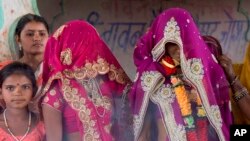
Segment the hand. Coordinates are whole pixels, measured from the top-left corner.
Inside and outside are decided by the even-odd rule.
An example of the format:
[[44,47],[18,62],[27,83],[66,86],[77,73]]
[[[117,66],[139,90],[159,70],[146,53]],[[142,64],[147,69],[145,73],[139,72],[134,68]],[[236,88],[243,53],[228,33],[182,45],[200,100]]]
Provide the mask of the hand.
[[235,78],[236,75],[235,74],[233,68],[232,62],[230,58],[229,59],[226,55],[222,55],[218,57],[218,60],[220,64],[224,70],[225,73],[229,82],[232,82]]

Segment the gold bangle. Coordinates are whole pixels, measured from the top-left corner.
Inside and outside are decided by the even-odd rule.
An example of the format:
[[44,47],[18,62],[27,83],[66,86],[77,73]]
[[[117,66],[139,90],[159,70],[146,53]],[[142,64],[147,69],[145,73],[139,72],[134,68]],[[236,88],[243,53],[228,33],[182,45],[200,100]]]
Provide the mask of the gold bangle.
[[246,88],[242,88],[242,89],[236,92],[233,96],[234,100],[237,102],[241,99],[248,94],[248,90]]

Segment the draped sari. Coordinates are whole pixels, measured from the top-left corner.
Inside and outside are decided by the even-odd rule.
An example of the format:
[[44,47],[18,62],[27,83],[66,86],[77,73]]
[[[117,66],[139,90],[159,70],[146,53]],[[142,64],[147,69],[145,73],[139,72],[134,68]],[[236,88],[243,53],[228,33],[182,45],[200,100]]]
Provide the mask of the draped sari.
[[123,139],[123,136],[133,137],[129,133],[128,124],[126,120],[122,120],[125,116],[128,120],[129,118],[128,112],[124,113],[122,109],[127,106],[126,99],[126,95],[129,88],[130,80],[121,67],[116,59],[107,46],[100,37],[95,28],[86,22],[85,21],[75,20],[62,25],[49,39],[45,51],[44,63],[43,80],[44,88],[43,93],[45,96],[43,100],[43,104],[47,104],[51,107],[61,112],[63,119],[63,128],[66,133],[80,132],[83,141],[94,140],[99,140],[106,141]]
[[[180,49],[180,66],[185,80],[195,88],[204,108],[209,126],[207,140],[211,139],[213,135],[219,140],[225,141],[229,140],[229,125],[232,123],[231,114],[229,107],[229,98],[228,83],[223,71],[223,70],[209,50],[207,46],[204,42],[190,14],[186,10],[178,8],[171,8],[161,13],[154,21],[148,31],[139,40],[134,51],[134,62],[137,68],[137,72],[135,81],[133,85],[130,97],[133,101],[134,127],[135,140],[138,140],[142,130],[146,114],[150,107],[150,103],[154,104],[160,115],[155,115],[162,119],[167,135],[166,140],[176,141],[179,140],[183,141],[188,140],[188,131],[180,111],[180,106],[177,101],[176,94],[170,81],[170,77],[165,72],[163,67],[159,62],[166,51],[165,44],[170,42],[178,45]],[[199,125],[195,126],[195,130],[199,132]]]

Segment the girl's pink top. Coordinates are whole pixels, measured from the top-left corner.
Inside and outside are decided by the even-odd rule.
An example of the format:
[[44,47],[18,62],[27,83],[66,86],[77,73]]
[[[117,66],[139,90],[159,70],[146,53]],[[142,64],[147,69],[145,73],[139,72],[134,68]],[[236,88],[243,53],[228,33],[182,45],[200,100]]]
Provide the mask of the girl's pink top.
[[[22,141],[45,141],[45,131],[44,124],[43,122],[39,122],[36,126],[36,127],[32,129]],[[15,139],[7,132],[1,128],[0,129],[0,141],[15,141]],[[19,139],[20,139],[24,136],[15,136]]]

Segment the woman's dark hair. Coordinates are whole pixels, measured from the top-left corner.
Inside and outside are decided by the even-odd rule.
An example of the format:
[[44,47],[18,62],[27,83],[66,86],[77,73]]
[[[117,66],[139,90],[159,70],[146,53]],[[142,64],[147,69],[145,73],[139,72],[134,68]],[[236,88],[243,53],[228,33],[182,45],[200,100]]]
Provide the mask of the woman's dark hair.
[[31,67],[28,65],[24,63],[19,62],[15,61],[17,62],[13,62],[7,65],[0,70],[0,87],[2,87],[3,82],[11,75],[16,74],[20,74],[25,76],[30,80],[32,84],[33,92],[32,97],[34,97],[36,93],[38,88],[37,89],[37,85],[35,75]]
[[207,36],[202,36],[203,39],[206,44],[213,55],[218,59],[220,55],[221,56],[223,54],[222,49],[220,42],[216,38],[212,36],[206,35]]
[[16,34],[19,38],[21,33],[21,32],[27,23],[34,21],[37,22],[43,23],[45,27],[46,28],[48,33],[49,33],[49,26],[46,20],[44,19],[46,18],[41,17],[41,16],[29,13],[27,14],[22,16],[19,20],[16,27],[15,32],[15,36]]

